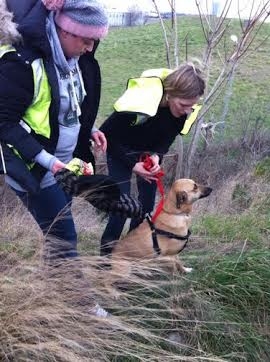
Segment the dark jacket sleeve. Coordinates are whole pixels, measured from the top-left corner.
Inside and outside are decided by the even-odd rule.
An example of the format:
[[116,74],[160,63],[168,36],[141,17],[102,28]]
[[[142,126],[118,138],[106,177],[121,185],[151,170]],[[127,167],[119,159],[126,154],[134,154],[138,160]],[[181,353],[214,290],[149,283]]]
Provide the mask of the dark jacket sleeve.
[[19,56],[15,53],[10,54],[12,55],[6,54],[0,61],[0,141],[14,146],[20,153],[23,157],[30,161],[44,148],[25,130],[21,126],[19,123],[25,113],[26,109],[31,105],[34,92],[33,75],[31,66],[20,59],[15,58]]
[[82,159],[87,162],[94,162],[93,155],[90,148],[91,131],[93,126],[96,119],[97,114],[99,106],[101,87],[101,78],[99,65],[97,61],[94,57],[95,51],[99,42],[95,42],[94,49],[91,53],[87,53],[80,57],[79,62],[80,68],[82,72],[83,79],[86,92],[86,96],[81,106],[82,114],[80,118],[81,127],[76,148],[74,152],[74,156]]
[[116,158],[124,163],[127,167],[133,168],[138,161],[139,156],[139,152],[134,150],[127,146],[122,144],[121,139],[123,137],[125,137],[125,133],[126,129],[130,127],[130,123],[135,116],[125,113],[115,112],[109,116],[101,126],[100,129],[106,136],[108,144],[108,152],[111,156]]

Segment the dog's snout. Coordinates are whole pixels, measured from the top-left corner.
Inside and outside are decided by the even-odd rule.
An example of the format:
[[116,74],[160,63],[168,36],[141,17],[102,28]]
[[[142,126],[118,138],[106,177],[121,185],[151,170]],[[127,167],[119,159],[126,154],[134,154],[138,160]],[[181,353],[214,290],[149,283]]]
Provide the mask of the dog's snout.
[[213,190],[211,187],[209,187],[205,186],[203,192],[202,193],[202,197],[205,197],[210,195]]
[[206,197],[209,196],[212,191],[212,188],[210,187],[204,187],[202,190],[202,194],[200,198]]
[[206,196],[207,196],[211,193],[213,189],[210,187],[206,187],[206,191],[205,192]]

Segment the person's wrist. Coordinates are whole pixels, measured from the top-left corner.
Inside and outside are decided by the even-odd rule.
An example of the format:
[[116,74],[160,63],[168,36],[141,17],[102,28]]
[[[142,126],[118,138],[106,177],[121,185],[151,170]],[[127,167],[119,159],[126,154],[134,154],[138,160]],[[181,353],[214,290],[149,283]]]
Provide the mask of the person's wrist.
[[54,163],[52,164],[51,168],[51,172],[54,174],[58,171],[64,168],[65,168],[65,164],[61,161],[56,158]]
[[49,153],[45,150],[43,149],[42,151],[35,156],[34,161],[38,163],[45,168],[49,170],[51,170],[52,166],[57,159],[55,156]]
[[91,135],[94,135],[92,134],[99,131],[98,128],[94,127],[93,127],[91,130]]

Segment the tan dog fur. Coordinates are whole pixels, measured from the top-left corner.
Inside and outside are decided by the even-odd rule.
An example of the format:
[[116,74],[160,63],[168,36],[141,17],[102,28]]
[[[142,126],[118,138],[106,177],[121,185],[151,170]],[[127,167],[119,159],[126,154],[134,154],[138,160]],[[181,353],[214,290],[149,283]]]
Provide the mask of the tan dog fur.
[[[145,220],[138,227],[130,232],[122,239],[118,241],[113,250],[112,257],[112,275],[117,276],[127,277],[130,271],[130,265],[129,260],[145,258],[155,258],[170,269],[171,272],[175,271],[188,272],[193,269],[184,267],[178,259],[177,254],[181,251],[185,244],[185,240],[179,240],[159,235],[157,235],[159,247],[161,251],[160,255],[157,255],[153,247],[152,232],[146,219]],[[180,236],[186,236],[191,224],[191,220],[192,204],[199,199],[208,196],[212,190],[210,187],[199,185],[190,179],[178,179],[173,184],[165,200],[163,208],[155,222],[155,227]]]

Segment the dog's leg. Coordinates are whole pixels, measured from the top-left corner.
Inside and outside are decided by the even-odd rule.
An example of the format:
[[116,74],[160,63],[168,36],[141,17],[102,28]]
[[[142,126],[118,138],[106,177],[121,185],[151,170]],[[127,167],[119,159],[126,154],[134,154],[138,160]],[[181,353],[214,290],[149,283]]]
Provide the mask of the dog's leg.
[[191,273],[193,270],[193,268],[187,267],[182,266],[184,272],[187,273]]
[[193,268],[187,267],[186,267],[182,264],[177,256],[174,257],[175,268],[176,268],[178,272],[184,273],[188,273],[192,272]]
[[105,277],[104,284],[106,289],[111,296],[115,299],[119,299],[121,296],[121,292],[114,284],[127,280],[130,273],[130,262],[126,260],[124,260],[117,258],[112,258],[111,267],[112,268],[110,272],[107,272]]
[[177,256],[162,256],[158,258],[160,259],[159,260],[164,267],[172,274],[179,272],[184,273],[188,273],[192,272],[193,269],[192,268],[184,267],[180,260],[179,260]]

